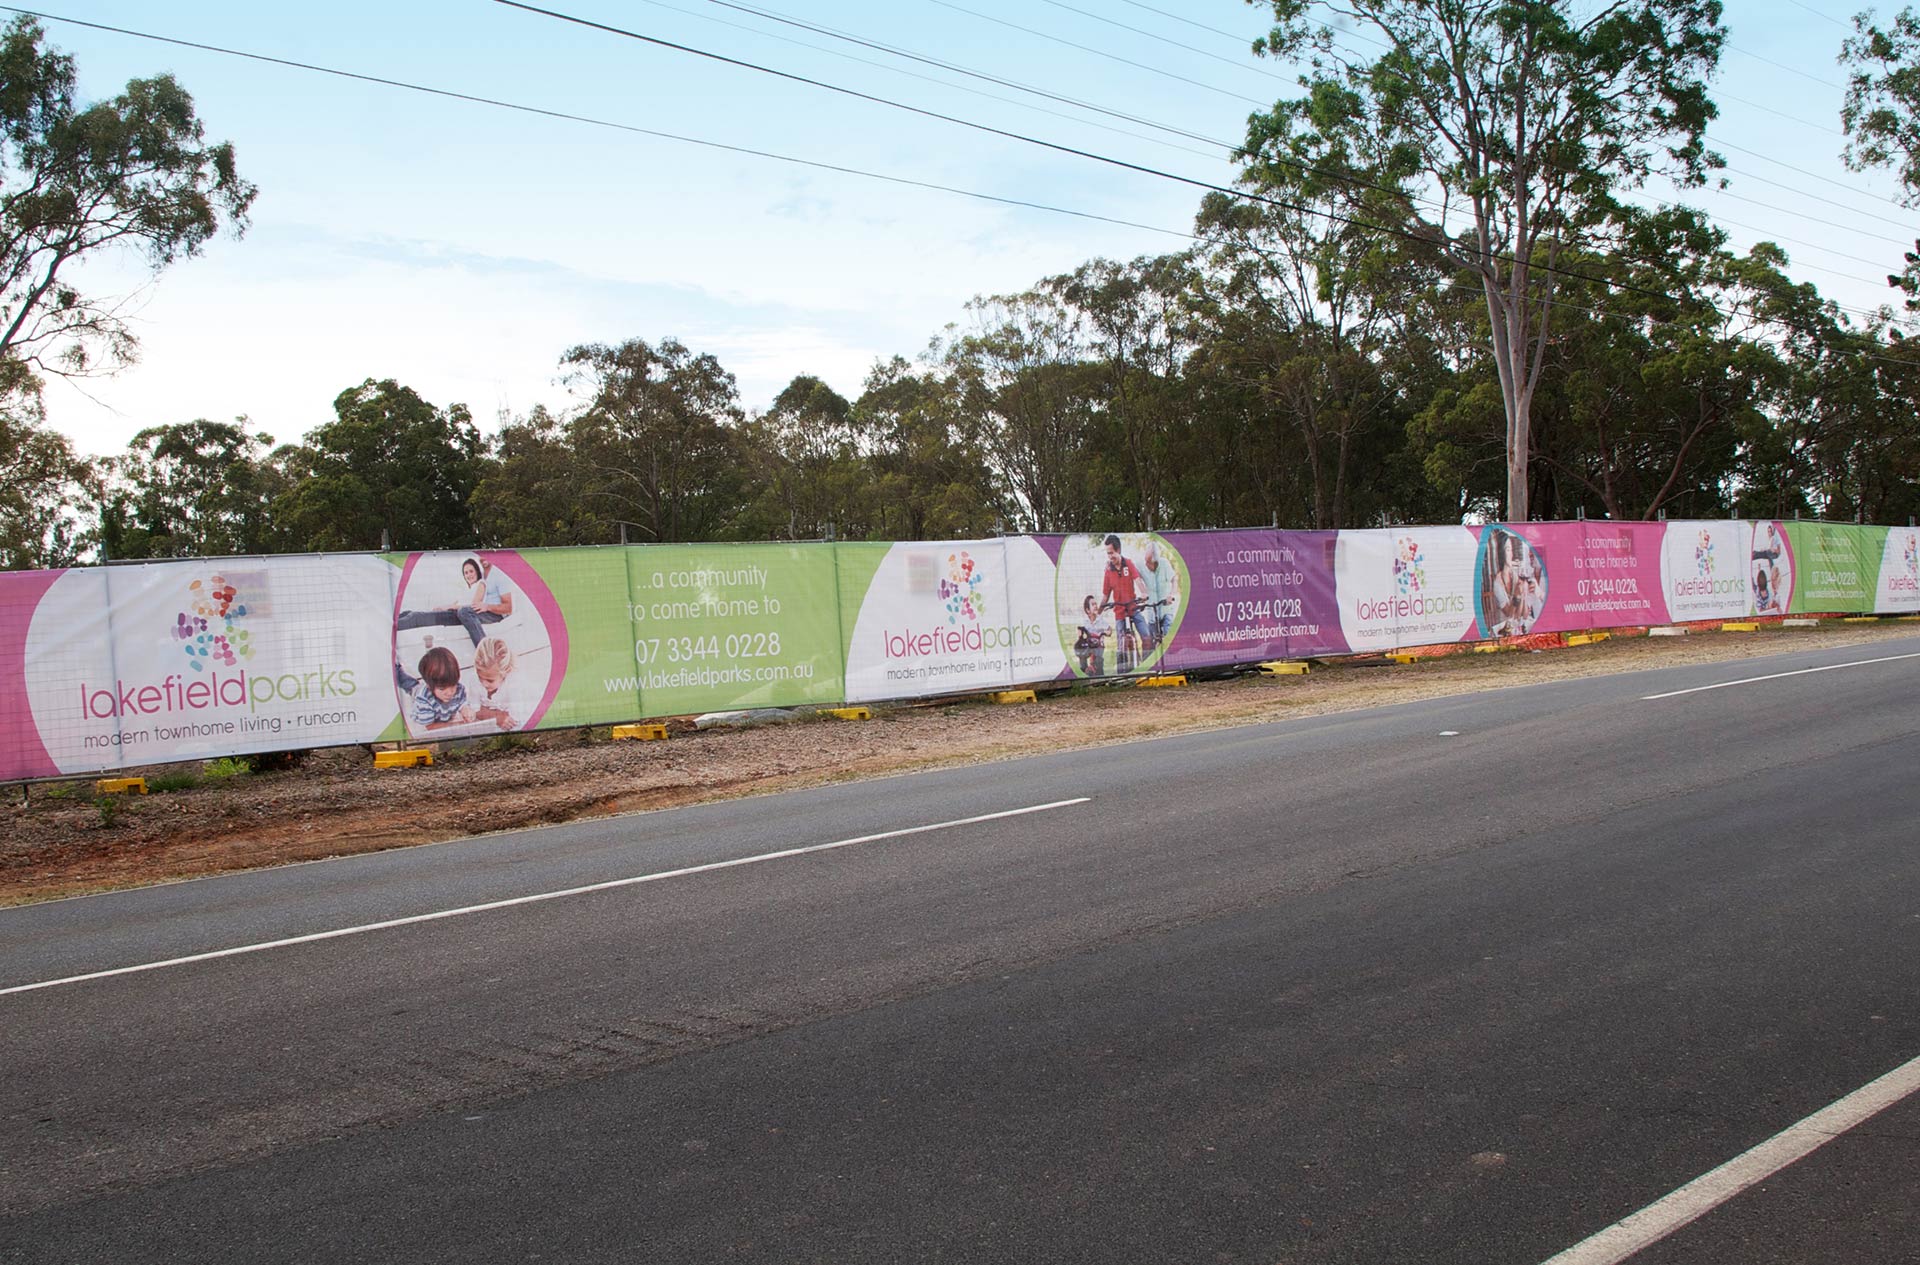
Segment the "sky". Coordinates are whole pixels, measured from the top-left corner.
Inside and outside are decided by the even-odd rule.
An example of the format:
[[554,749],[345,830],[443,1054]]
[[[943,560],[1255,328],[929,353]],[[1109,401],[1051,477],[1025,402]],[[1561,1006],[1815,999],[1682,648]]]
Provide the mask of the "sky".
[[[128,257],[91,262],[78,277],[89,292],[131,295],[141,361],[113,377],[48,385],[48,420],[90,454],[112,454],[147,425],[240,417],[285,442],[328,420],[335,395],[367,379],[397,378],[437,405],[464,403],[487,430],[503,416],[571,403],[558,361],[577,344],[675,337],[736,374],[744,407],[761,410],[795,374],[812,373],[851,398],[877,360],[918,354],[979,295],[1016,292],[1097,256],[1125,259],[1182,248],[1201,194],[1193,188],[482,0],[338,1],[317,8],[238,0],[51,0],[41,12],[597,119],[579,123],[46,21],[50,42],[76,56],[83,98],[111,97],[131,78],[171,71],[194,96],[209,137],[233,142],[242,174],[261,189],[247,230],[154,277]],[[1213,183],[1232,182],[1225,146],[1243,137],[1247,115],[1292,88],[1287,68],[1251,56],[1264,10],[1230,0],[738,0],[745,4],[1205,137],[1187,140],[793,28],[712,0],[544,0],[551,9]],[[1920,232],[1920,213],[1898,207],[1890,175],[1848,172],[1840,161],[1843,73],[1835,62],[1850,10],[1813,0],[1730,0],[1711,141],[1728,161],[1727,190],[1688,195],[1727,228],[1737,249],[1772,239],[1791,255],[1790,273],[1845,305],[1866,310],[1890,300],[1884,279]],[[647,128],[1130,222],[1105,223],[637,134]],[[1656,180],[1645,199],[1674,196]]]

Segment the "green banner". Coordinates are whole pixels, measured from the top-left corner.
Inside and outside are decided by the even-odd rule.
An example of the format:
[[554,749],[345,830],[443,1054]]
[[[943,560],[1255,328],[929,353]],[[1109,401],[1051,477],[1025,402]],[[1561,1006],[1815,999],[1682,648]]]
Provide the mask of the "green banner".
[[668,545],[628,551],[628,631],[631,639],[628,671],[601,682],[608,694],[618,694],[632,676],[640,693],[639,715],[670,715],[712,709],[719,698],[730,709],[838,702],[843,692],[843,641],[836,592],[835,546],[829,543]]
[[1796,575],[1790,608],[1794,613],[1874,611],[1875,595],[1888,528],[1871,526],[1793,521],[1786,524]]

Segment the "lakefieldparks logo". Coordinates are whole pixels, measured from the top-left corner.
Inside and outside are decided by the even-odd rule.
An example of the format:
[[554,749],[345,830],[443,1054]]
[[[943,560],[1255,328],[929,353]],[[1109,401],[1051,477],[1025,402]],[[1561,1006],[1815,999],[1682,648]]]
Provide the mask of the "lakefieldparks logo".
[[[1699,532],[1693,548],[1694,577],[1673,580],[1670,597],[1675,599],[1698,598],[1712,598],[1730,599],[1737,594],[1744,596],[1747,583],[1744,573],[1723,577],[1716,572],[1716,542],[1712,529],[1704,529]],[[1696,603],[1684,609],[1705,610]],[[1735,558],[1739,554],[1736,545]]]
[[947,612],[947,623],[952,625],[963,619],[977,623],[985,612],[985,598],[981,590],[985,574],[975,558],[963,550],[947,556],[948,574],[939,581],[938,592]]
[[1400,594],[1410,596],[1422,591],[1426,583],[1425,560],[1417,540],[1411,537],[1404,537],[1397,541],[1393,565],[1393,574],[1397,590]]
[[1391,560],[1391,588],[1385,598],[1354,597],[1354,615],[1363,624],[1390,620],[1397,621],[1451,616],[1467,610],[1466,597],[1460,593],[1435,592],[1429,581],[1428,570],[1429,558],[1417,538],[1409,536],[1395,540]]
[[135,669],[133,681],[117,676],[109,686],[82,681],[79,688],[82,715],[88,719],[120,719],[216,709],[244,709],[250,712],[279,704],[306,703],[349,697],[357,692],[356,670],[321,663],[305,670],[259,673],[248,669],[258,650],[246,621],[262,613],[248,603],[238,584],[219,574],[192,580],[186,587],[185,611],[178,611],[159,644],[179,646],[195,676],[170,671],[152,659],[158,670],[150,675]]
[[241,626],[249,611],[236,586],[217,574],[209,579],[194,579],[189,585],[188,611],[178,613],[171,629],[171,638],[180,642],[194,672],[204,672],[208,662],[229,667],[237,666],[240,659],[252,659],[254,652],[250,631]]
[[1904,574],[1896,573],[1889,574],[1885,585],[1890,593],[1909,596],[1920,592],[1920,534],[1910,530],[1904,533],[1904,538],[1900,541],[1902,562]]

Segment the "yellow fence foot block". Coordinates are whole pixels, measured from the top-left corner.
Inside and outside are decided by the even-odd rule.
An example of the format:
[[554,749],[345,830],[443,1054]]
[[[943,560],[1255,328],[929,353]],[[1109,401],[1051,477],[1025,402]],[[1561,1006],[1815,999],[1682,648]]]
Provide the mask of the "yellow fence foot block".
[[1393,653],[1385,656],[1393,662],[1404,665],[1414,663],[1418,661],[1419,656],[1403,653]]
[[96,792],[100,794],[133,794],[144,795],[148,794],[148,788],[144,777],[99,779],[95,783]]
[[872,710],[866,707],[823,708],[821,714],[835,719],[851,721],[860,721],[872,719]]
[[1004,705],[1030,703],[1035,702],[1037,696],[1033,690],[1012,690],[991,693],[987,696],[993,703]]
[[1760,625],[1752,622],[1727,622],[1720,625],[1720,631],[1727,632],[1756,632],[1760,630]]
[[1138,685],[1142,688],[1158,688],[1183,687],[1188,684],[1188,678],[1184,675],[1163,675],[1144,678],[1138,681]]
[[1269,676],[1308,675],[1311,666],[1305,661],[1268,661],[1256,664],[1257,669],[1262,673]]
[[1569,646],[1582,646],[1600,643],[1609,639],[1609,633],[1595,633],[1573,634],[1566,637],[1565,644]]
[[1481,654],[1493,654],[1505,651],[1508,647],[1495,643],[1477,643],[1472,648],[1472,653]]
[[1880,622],[1877,616],[1868,615],[1864,616],[1845,617],[1841,622],[1852,624],[1877,623]]
[[651,741],[668,739],[669,735],[666,725],[659,723],[646,723],[644,724],[629,724],[613,726],[612,738],[616,740]]
[[404,750],[375,752],[374,765],[376,769],[389,768],[427,767],[433,764],[432,753],[424,749],[408,749]]

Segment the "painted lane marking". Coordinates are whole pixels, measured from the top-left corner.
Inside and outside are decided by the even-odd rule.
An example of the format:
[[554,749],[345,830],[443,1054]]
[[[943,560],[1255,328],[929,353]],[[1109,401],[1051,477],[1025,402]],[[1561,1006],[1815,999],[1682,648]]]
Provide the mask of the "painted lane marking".
[[1919,1056],[1875,1080],[1593,1236],[1550,1258],[1544,1265],[1617,1265],[1811,1153],[1815,1149],[1920,1089],[1920,1060]]
[[1777,673],[1645,696],[1640,701],[1650,701],[1807,674],[1825,672],[1847,668],[1920,658],[1920,653],[1910,653]]
[[1066,800],[765,853],[432,912],[187,955],[173,958],[1,988],[0,997],[236,956],[510,908],[851,847],[857,845],[1038,813],[1091,802],[1087,796]]

